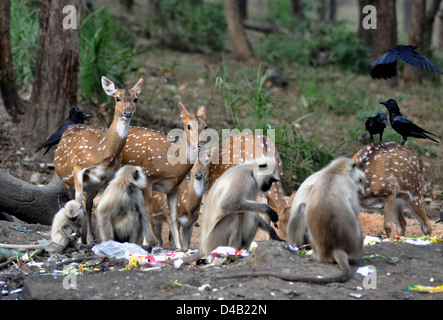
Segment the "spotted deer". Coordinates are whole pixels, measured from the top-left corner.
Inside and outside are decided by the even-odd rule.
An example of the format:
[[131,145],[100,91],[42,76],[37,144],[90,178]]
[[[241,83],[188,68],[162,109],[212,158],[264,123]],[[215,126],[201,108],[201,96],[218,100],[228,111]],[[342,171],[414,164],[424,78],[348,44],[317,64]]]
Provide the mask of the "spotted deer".
[[353,159],[357,164],[365,173],[367,177],[367,181],[365,187],[365,196],[362,200],[362,206],[370,206],[381,203],[384,207],[384,228],[388,238],[392,238],[392,222],[395,221],[398,227],[398,231],[401,236],[405,234],[406,223],[402,213],[404,209],[409,209],[413,215],[417,218],[420,223],[423,233],[427,235],[431,234],[432,229],[427,217],[423,193],[425,168],[421,159],[415,151],[393,142],[387,142],[382,144],[368,145],[364,147],[353,156]]
[[[264,135],[258,135],[250,133],[241,133],[229,137],[220,143],[218,147],[214,147],[212,151],[211,161],[208,167],[208,188],[210,188],[221,175],[228,169],[236,165],[253,159],[257,157],[266,156],[271,156],[275,157],[278,168],[277,168],[280,178],[283,174],[282,163],[278,152],[272,140],[268,137]],[[290,207],[286,202],[282,187],[281,180],[273,183],[271,189],[266,194],[266,199],[270,207],[278,213],[279,219],[277,223],[277,233],[280,238],[285,239],[285,231],[289,216],[289,211]]]
[[178,225],[178,215],[177,210],[179,186],[190,170],[197,159],[200,151],[207,141],[200,141],[201,136],[200,134],[206,127],[206,115],[207,111],[205,107],[201,106],[195,115],[188,112],[184,105],[178,100],[179,111],[184,127],[184,138],[177,140],[176,138],[159,131],[147,128],[137,127],[130,127],[125,147],[122,152],[123,156],[123,164],[142,166],[148,180],[148,186],[143,191],[146,204],[146,210],[152,225],[153,225],[152,215],[153,211],[152,202],[152,190],[158,191],[167,195],[167,200],[170,214],[167,218],[174,243],[177,248],[182,248]]
[[[204,189],[204,179],[209,158],[208,158],[203,161],[198,161],[192,168],[189,174],[189,178],[186,178],[180,183],[178,196],[177,209],[178,221],[182,231],[181,234],[182,245],[184,250],[188,250],[190,247],[190,243],[194,225],[198,218],[200,206],[202,200]],[[166,217],[170,215],[166,194],[155,191],[153,191],[153,215],[155,227],[154,231],[158,242],[158,246],[162,246],[162,229],[163,223],[167,221]]]
[[130,89],[118,89],[111,80],[103,76],[101,80],[102,86],[107,95],[114,97],[115,101],[114,117],[109,128],[105,128],[97,126],[87,126],[79,124],[69,126],[61,138],[56,151],[54,160],[55,170],[71,194],[75,190],[75,200],[82,203],[83,197],[85,191],[85,209],[87,221],[87,231],[86,240],[88,244],[93,242],[91,219],[92,202],[98,191],[110,181],[115,173],[121,166],[122,152],[128,135],[129,123],[135,112],[137,100],[142,88],[143,82],[142,78]]

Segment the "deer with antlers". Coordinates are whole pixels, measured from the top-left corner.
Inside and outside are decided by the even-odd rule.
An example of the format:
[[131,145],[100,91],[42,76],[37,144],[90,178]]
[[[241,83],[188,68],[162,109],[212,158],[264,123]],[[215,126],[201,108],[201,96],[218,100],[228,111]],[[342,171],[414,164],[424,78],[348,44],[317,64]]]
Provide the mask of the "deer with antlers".
[[[202,161],[199,160],[192,168],[189,173],[189,180],[188,177],[183,180],[179,186],[177,209],[178,222],[181,227],[181,238],[184,251],[189,249],[194,225],[198,218],[200,206],[202,200],[204,189],[204,179],[208,163],[210,158],[208,157]],[[155,227],[154,231],[158,242],[158,246],[162,246],[162,224],[167,221],[167,217],[170,216],[169,208],[167,205],[167,198],[165,194],[153,190],[153,215]]]
[[[277,170],[280,177],[283,175],[282,163],[278,152],[273,142],[268,136],[249,133],[242,133],[231,136],[224,140],[217,146],[212,149],[211,161],[208,167],[208,188],[210,188],[221,175],[229,168],[241,163],[263,156],[270,156],[276,158]],[[266,199],[270,207],[278,213],[279,219],[277,223],[277,233],[280,238],[285,239],[285,235],[286,225],[288,221],[290,207],[286,202],[282,187],[281,180],[273,183],[271,189],[266,192]]]
[[[123,164],[142,166],[148,180],[148,186],[143,191],[148,217],[153,225],[152,216],[153,211],[152,196],[152,191],[155,190],[166,194],[170,214],[167,217],[168,222],[174,243],[177,248],[182,248],[178,225],[178,218],[177,207],[178,201],[179,185],[189,172],[199,156],[199,152],[206,142],[199,139],[203,136],[200,134],[206,127],[206,115],[207,111],[205,107],[201,106],[195,115],[188,112],[184,105],[178,100],[179,111],[184,127],[184,137],[177,140],[175,136],[171,136],[172,130],[169,135],[162,132],[148,128],[136,127],[129,128],[129,132],[125,147],[123,150]],[[183,133],[182,129],[181,132],[176,131],[177,134]]]
[[393,142],[383,143],[383,144],[368,145],[364,147],[353,156],[353,160],[357,163],[357,166],[364,171],[367,177],[367,181],[365,187],[366,194],[362,202],[362,206],[371,206],[380,203],[384,205],[384,228],[388,238],[392,238],[392,222],[396,222],[400,235],[404,235],[406,230],[406,222],[403,216],[403,210],[409,209],[413,215],[417,218],[420,223],[423,233],[427,235],[431,235],[432,229],[426,214],[426,208],[423,194],[425,169],[422,160],[414,150]]
[[91,219],[92,202],[98,191],[110,181],[121,165],[122,157],[122,151],[125,145],[128,134],[130,120],[135,113],[137,100],[142,88],[143,82],[142,78],[130,89],[118,89],[111,80],[103,76],[101,82],[105,93],[115,99],[115,107],[113,120],[109,128],[105,128],[97,126],[87,126],[79,124],[69,126],[62,136],[57,148],[54,160],[55,170],[69,192],[75,191],[75,200],[82,204],[83,196],[85,191],[85,209],[87,221],[87,231],[86,240],[89,244],[93,242],[93,237]]

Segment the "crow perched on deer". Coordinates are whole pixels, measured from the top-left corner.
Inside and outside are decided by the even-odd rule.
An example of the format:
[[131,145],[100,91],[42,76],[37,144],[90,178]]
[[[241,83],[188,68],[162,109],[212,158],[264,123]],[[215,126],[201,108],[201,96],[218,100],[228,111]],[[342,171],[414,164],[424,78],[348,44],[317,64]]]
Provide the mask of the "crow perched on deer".
[[372,79],[379,79],[381,78],[386,79],[398,76],[396,67],[397,63],[397,60],[402,60],[411,65],[416,67],[441,73],[443,74],[443,72],[441,71],[428,60],[425,56],[415,50],[419,47],[415,46],[397,45],[392,47],[382,56],[377,60],[372,63],[372,67],[370,72]]
[[366,130],[370,133],[371,142],[374,143],[373,135],[379,134],[380,139],[380,143],[382,143],[382,140],[384,129],[388,127],[387,122],[387,118],[385,114],[381,113],[380,113],[373,117],[368,117],[366,123],[365,121],[365,126]]
[[382,101],[379,103],[385,105],[389,113],[391,127],[398,133],[403,137],[402,146],[406,142],[408,137],[411,137],[423,139],[429,139],[433,141],[438,143],[439,141],[432,138],[425,134],[429,134],[436,137],[438,137],[435,134],[431,133],[416,125],[404,117],[400,112],[397,102],[393,99],[388,99],[390,100]]
[[84,114],[80,111],[78,107],[74,106],[71,107],[69,116],[61,125],[56,132],[51,135],[46,141],[37,148],[35,152],[37,152],[44,148],[46,148],[44,155],[55,145],[58,144],[63,134],[68,127],[69,126],[75,124],[83,124],[85,119],[89,119],[92,115]]

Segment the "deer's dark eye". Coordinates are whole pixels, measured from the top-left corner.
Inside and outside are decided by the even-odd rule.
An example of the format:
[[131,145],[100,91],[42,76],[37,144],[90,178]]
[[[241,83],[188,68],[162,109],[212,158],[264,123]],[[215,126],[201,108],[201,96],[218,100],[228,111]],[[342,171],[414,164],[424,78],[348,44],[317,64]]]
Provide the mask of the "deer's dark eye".
[[187,126],[188,130],[191,130],[191,125],[189,125]]
[[116,101],[119,102],[122,100],[118,97],[116,97]]
[[135,103],[137,103],[138,99],[139,98],[136,98],[132,101]]

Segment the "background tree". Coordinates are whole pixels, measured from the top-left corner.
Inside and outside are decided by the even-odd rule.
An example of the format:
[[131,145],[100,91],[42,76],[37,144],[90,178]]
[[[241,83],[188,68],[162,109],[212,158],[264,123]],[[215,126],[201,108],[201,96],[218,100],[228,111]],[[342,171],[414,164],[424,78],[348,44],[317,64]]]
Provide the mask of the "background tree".
[[[426,0],[414,0],[412,3],[411,17],[412,15],[413,19],[411,19],[410,26],[407,44],[418,46],[418,51],[423,52],[425,41],[426,10]],[[406,63],[403,75],[403,79],[407,81],[420,81],[422,77],[423,73],[423,69],[414,67]]]
[[19,98],[15,82],[10,32],[10,8],[11,10],[10,0],[2,0],[0,3],[0,87],[1,93],[5,107],[10,116],[14,116],[17,114],[23,114],[25,110],[24,102]]
[[242,23],[239,6],[237,0],[224,0],[225,7],[225,11],[228,29],[229,34],[233,47],[238,59],[246,61],[251,59],[254,55],[250,44],[247,37],[244,27]]
[[[370,4],[374,5],[377,10],[377,29],[370,29],[371,37],[371,47],[372,51],[371,56],[371,61],[374,61],[383,55],[388,49],[397,44],[397,25],[396,4],[395,0],[390,1],[380,0],[372,0]],[[393,86],[397,84],[397,78],[385,80],[387,84]]]
[[[63,120],[68,114],[70,106],[77,104],[77,91],[78,85],[77,81],[79,68],[79,41],[80,25],[79,20],[81,9],[81,0],[41,0],[40,5],[39,34],[35,79],[32,90],[31,102],[26,113],[23,125],[24,134],[29,136],[30,132],[33,137],[38,137],[39,141],[42,141],[55,131]],[[68,14],[63,12],[63,8],[68,5],[75,6],[77,15],[77,29],[64,28],[63,21]]]

